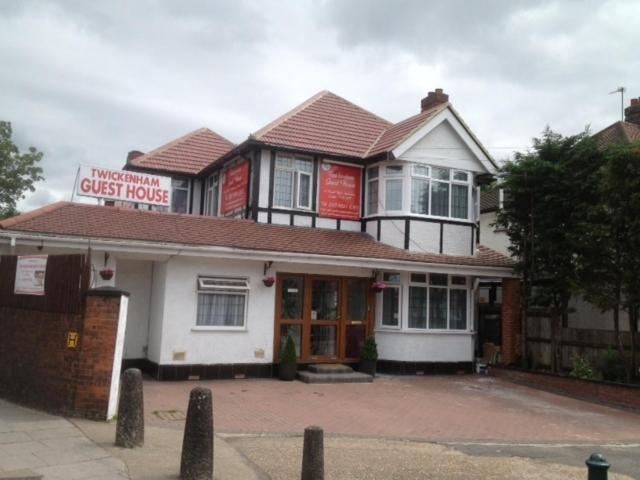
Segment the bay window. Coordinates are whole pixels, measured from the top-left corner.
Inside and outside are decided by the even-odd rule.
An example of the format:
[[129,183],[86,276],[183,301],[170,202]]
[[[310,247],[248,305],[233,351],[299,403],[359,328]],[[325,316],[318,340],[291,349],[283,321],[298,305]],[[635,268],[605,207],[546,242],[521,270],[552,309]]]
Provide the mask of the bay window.
[[381,325],[384,327],[400,327],[400,312],[401,304],[400,300],[401,296],[400,278],[400,274],[394,273],[383,273],[383,280],[386,285],[382,293],[382,312]]
[[312,187],[313,160],[302,157],[278,154],[275,161],[273,197],[273,204],[275,207],[311,209]]
[[[428,331],[433,330],[466,331],[468,326],[468,312],[469,282],[467,277],[441,274],[412,273],[408,278],[408,319],[404,328],[409,330]],[[401,282],[398,274],[384,274],[383,278],[389,278],[388,275],[398,275],[393,283],[387,282],[386,292],[392,283],[395,290],[386,297],[383,293],[382,304],[382,312],[379,323],[380,327],[385,328],[393,327],[398,328],[402,325],[398,322],[392,322],[390,314],[396,306],[394,293],[400,291]]]
[[197,312],[196,327],[213,327],[237,329],[245,328],[246,322],[246,311],[249,287],[247,279],[212,277],[198,277],[197,290]]
[[385,211],[398,211],[402,210],[403,173],[403,166],[394,165],[385,167]]

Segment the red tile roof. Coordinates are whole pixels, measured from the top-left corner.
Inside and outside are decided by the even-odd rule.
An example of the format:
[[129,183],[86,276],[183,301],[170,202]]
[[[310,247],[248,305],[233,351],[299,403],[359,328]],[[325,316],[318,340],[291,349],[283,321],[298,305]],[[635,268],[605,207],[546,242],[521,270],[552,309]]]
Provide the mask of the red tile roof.
[[433,107],[398,123],[392,126],[385,131],[370,148],[366,155],[367,157],[376,155],[384,152],[391,151],[413,133],[419,129],[433,117],[448,107],[448,102]]
[[640,125],[629,122],[619,121],[614,123],[594,135],[598,138],[599,145],[606,146],[632,143],[640,141]]
[[475,256],[460,256],[413,253],[377,242],[365,233],[340,231],[327,229],[260,224],[250,220],[245,220],[164,213],[62,202],[26,214],[0,221],[0,230],[6,230],[69,237],[141,241],[163,244],[226,247],[247,250],[285,252],[332,256],[381,259],[423,263],[512,268],[513,263],[507,256],[481,246]]
[[134,159],[128,164],[126,168],[155,170],[195,175],[218,158],[235,146],[233,143],[207,128],[201,128]]
[[297,148],[303,150],[344,156],[363,157],[382,133],[393,124],[328,91],[322,91],[253,134],[252,137],[268,145]]

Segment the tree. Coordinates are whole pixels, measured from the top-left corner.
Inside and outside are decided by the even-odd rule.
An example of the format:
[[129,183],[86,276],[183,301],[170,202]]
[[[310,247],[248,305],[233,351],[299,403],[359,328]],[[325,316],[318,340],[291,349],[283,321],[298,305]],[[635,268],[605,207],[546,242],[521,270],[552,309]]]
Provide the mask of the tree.
[[38,165],[44,154],[33,147],[29,147],[28,152],[21,154],[18,148],[12,141],[12,128],[10,122],[0,121],[0,219],[12,216],[17,214],[16,206],[18,201],[23,198],[26,191],[35,191],[34,183],[44,179],[42,170]]
[[586,131],[579,135],[564,137],[547,128],[540,138],[534,139],[532,152],[516,153],[514,160],[506,163],[500,171],[501,186],[505,191],[504,207],[498,212],[496,224],[505,229],[511,243],[510,250],[516,261],[516,270],[521,274],[523,281],[523,322],[522,343],[523,361],[526,361],[526,311],[532,304],[547,307],[552,319],[552,370],[557,371],[561,370],[561,352],[559,342],[561,334],[562,320],[567,318],[569,299],[577,281],[576,260],[576,243],[586,226],[583,220],[584,214],[588,209],[582,205],[588,198],[586,191],[594,176],[590,173],[587,179],[576,180],[588,170],[585,165],[598,156],[597,149]]

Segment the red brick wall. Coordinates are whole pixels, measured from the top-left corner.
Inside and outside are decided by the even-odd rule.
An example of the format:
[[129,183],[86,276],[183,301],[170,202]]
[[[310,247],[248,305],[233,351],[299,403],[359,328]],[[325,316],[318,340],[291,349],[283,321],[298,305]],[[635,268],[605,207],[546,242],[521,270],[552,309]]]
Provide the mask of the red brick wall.
[[515,278],[503,278],[502,284],[502,362],[506,365],[513,365],[519,361],[521,352],[521,334],[522,330],[521,315],[521,283],[519,279]]
[[107,412],[113,365],[121,296],[104,297],[92,295],[90,291],[87,299],[83,333],[80,345],[80,354],[74,408],[75,412],[81,412],[82,416],[90,418],[105,419]]
[[584,400],[632,409],[640,411],[640,386],[634,386],[618,385],[605,382],[592,381],[550,374],[528,372],[492,366],[490,370],[490,375],[506,379],[515,383],[556,393]]
[[[104,293],[90,290],[87,294],[85,314],[76,314],[45,312],[20,308],[0,307],[0,330],[2,337],[0,344],[0,396],[16,402],[55,413],[102,419],[106,418],[113,363],[121,294],[118,290]],[[79,342],[76,348],[68,348],[67,343],[67,332],[79,332]]]

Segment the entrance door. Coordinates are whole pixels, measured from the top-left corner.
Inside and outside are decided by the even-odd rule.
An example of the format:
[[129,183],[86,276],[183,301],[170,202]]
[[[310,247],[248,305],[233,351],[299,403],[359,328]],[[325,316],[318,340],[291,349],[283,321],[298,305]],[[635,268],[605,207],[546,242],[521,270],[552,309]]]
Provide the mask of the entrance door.
[[287,336],[292,335],[300,362],[331,362],[356,361],[359,357],[365,338],[371,327],[372,311],[368,278],[358,278],[295,274],[279,274],[277,279],[276,302],[274,358],[278,359]]

